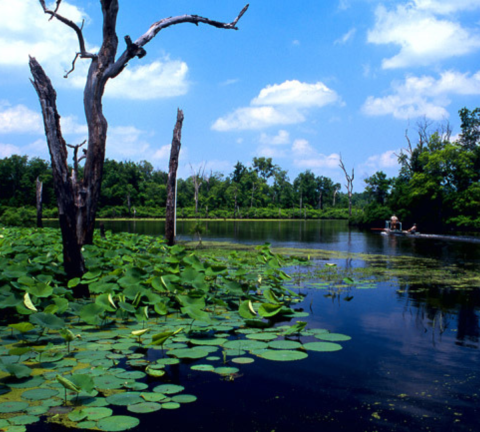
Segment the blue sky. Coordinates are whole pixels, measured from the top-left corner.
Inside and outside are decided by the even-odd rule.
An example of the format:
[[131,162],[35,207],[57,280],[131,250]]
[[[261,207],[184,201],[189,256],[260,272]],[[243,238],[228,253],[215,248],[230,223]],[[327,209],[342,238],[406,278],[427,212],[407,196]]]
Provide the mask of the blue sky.
[[[107,84],[104,107],[109,126],[107,157],[119,160],[148,160],[157,168],[167,170],[170,144],[178,106],[185,115],[179,173],[184,178],[203,163],[210,170],[229,174],[237,160],[249,166],[253,157],[266,156],[288,171],[291,181],[300,172],[310,169],[317,175],[324,175],[344,184],[344,176],[338,165],[340,155],[348,170],[355,169],[354,191],[364,190],[363,179],[381,169],[391,177],[399,172],[395,155],[406,145],[405,130],[415,140],[416,124],[424,119],[435,124],[449,121],[455,135],[459,133],[458,109],[480,107],[480,0],[300,0],[251,0],[249,10],[238,23],[239,31],[221,30],[203,25],[182,24],[162,31],[146,47],[147,57],[132,60],[123,74]],[[64,135],[69,143],[80,143],[87,137],[82,102],[82,92],[88,60],[81,61],[68,79],[62,78],[78,49],[75,33],[44,15],[38,0],[0,0],[0,158],[18,154],[48,158],[38,100],[29,79],[28,54],[33,55],[44,67],[56,87]],[[242,1],[187,0],[133,1],[121,0],[118,25],[121,53],[125,34],[135,40],[148,30],[152,23],[164,17],[186,14],[196,14],[221,21],[231,22],[246,3]],[[77,22],[85,19],[84,33],[90,52],[100,45],[101,19],[99,1],[63,0],[59,13]]]

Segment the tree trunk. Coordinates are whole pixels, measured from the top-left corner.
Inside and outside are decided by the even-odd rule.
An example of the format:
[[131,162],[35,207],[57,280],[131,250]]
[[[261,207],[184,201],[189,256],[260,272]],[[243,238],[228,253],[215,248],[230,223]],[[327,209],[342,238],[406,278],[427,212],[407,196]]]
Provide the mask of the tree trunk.
[[81,277],[85,272],[85,265],[81,250],[82,245],[77,239],[77,211],[75,203],[72,180],[68,172],[66,144],[61,132],[59,116],[56,105],[56,93],[49,79],[39,64],[34,58],[30,58],[30,69],[34,79],[33,84],[38,94],[43,114],[45,131],[52,164],[53,176],[59,214],[60,229],[62,233],[64,268],[68,278]]
[[36,183],[36,198],[37,220],[37,227],[39,228],[43,228],[42,215],[42,200],[43,184],[39,179],[37,176]]
[[168,246],[173,246],[175,243],[175,222],[176,188],[176,180],[179,158],[179,154],[181,147],[181,134],[184,117],[182,110],[178,109],[177,114],[177,119],[173,134],[169,166],[169,171],[167,183],[167,192],[166,215],[165,235]]

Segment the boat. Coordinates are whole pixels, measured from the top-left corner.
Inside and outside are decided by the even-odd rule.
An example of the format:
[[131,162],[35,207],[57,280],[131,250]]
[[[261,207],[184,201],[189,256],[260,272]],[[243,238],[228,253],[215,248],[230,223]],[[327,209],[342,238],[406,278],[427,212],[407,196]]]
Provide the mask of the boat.
[[414,237],[419,236],[420,232],[416,231],[411,232],[406,230],[404,231],[402,228],[402,224],[401,222],[397,222],[398,228],[392,229],[391,226],[391,221],[386,219],[385,224],[385,228],[381,229],[378,230],[381,231],[381,235],[390,236],[399,236]]

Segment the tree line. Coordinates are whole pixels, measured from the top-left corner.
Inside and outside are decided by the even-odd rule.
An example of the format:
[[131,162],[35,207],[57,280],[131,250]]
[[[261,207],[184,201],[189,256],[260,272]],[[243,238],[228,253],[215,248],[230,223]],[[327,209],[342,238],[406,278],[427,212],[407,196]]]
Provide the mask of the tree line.
[[368,204],[357,220],[360,224],[374,225],[388,218],[394,213],[407,225],[417,223],[420,231],[442,232],[451,229],[480,230],[480,107],[473,110],[462,108],[459,112],[461,123],[461,132],[458,137],[452,138],[449,124],[436,126],[424,120],[417,125],[417,141],[413,144],[407,134],[407,145],[398,156],[400,169],[397,177],[389,178],[382,172],[378,172],[365,180]]
[[[348,198],[341,190],[341,185],[324,176],[317,176],[310,170],[301,173],[291,181],[286,170],[273,163],[271,158],[253,158],[250,168],[238,161],[231,173],[225,174],[206,170],[204,164],[198,168],[190,167],[191,175],[185,179],[178,179],[177,190],[178,217],[184,217],[317,217],[321,214],[336,217],[347,217]],[[165,217],[168,173],[156,168],[149,162],[118,161],[106,159],[99,202],[99,217]],[[14,155],[0,160],[0,205],[4,212],[7,207],[34,207],[36,203],[35,182],[37,178],[43,182],[43,194],[44,214],[47,218],[56,216],[56,202],[51,168],[49,163],[39,158],[29,158],[25,156]],[[356,194],[356,203],[361,204],[363,194]],[[83,174],[80,166],[79,175]]]

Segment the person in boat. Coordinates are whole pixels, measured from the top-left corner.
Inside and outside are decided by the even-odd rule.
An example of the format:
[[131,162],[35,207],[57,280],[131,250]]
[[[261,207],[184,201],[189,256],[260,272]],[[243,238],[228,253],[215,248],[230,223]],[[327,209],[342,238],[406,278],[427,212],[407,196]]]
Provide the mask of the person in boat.
[[417,226],[415,222],[411,228],[407,230],[407,233],[415,234],[417,231]]
[[390,221],[390,228],[391,230],[395,230],[398,229],[399,224],[399,220],[397,216],[395,214],[391,216]]

